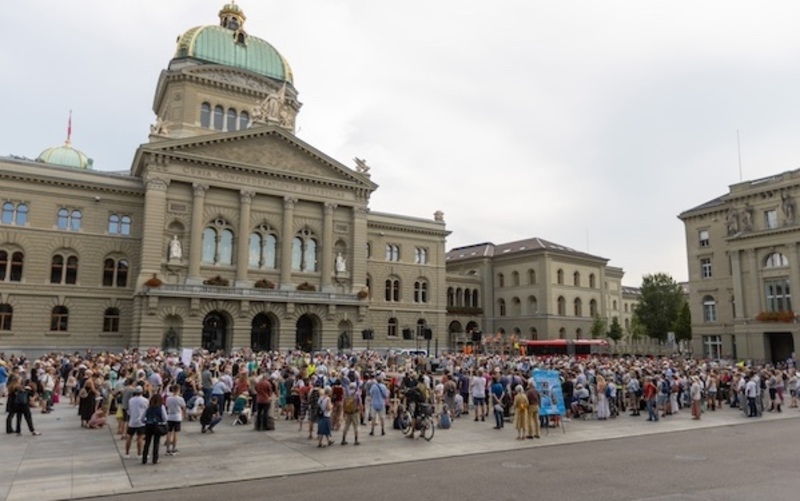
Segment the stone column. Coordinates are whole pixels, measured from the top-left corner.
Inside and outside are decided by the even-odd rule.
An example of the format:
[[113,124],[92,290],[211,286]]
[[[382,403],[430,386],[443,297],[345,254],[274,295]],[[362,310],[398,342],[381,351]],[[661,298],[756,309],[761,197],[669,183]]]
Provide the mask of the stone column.
[[[350,274],[352,287],[351,292],[355,292],[364,288],[366,279],[367,271],[366,249],[367,241],[367,220],[368,208],[360,206],[358,207],[353,207],[353,247],[351,251],[351,255],[350,266],[348,270]],[[373,283],[373,294],[379,293],[383,294],[382,287],[377,287],[377,283]],[[373,249],[373,252],[383,252],[383,249]],[[356,260],[356,256],[362,257]]]
[[284,208],[282,234],[281,240],[280,285],[280,289],[285,290],[291,290],[294,288],[291,282],[292,270],[292,241],[294,237],[293,220],[294,208],[299,199],[288,197],[284,197]]
[[244,285],[248,278],[249,258],[250,217],[251,212],[252,200],[255,195],[252,191],[241,190],[240,195],[240,214],[238,235],[237,242],[237,264],[235,286],[240,287]]
[[205,224],[204,217],[204,200],[205,194],[209,187],[208,185],[193,183],[193,190],[192,215],[191,225],[189,253],[189,270],[187,283],[194,284],[201,284],[203,280],[200,273],[200,265],[202,253],[202,237]]
[[140,281],[144,281],[161,272],[161,264],[166,254],[166,248],[164,244],[164,229],[166,209],[166,199],[167,191],[170,181],[166,179],[151,177],[146,182],[145,206],[142,224],[143,228]]
[[730,256],[731,260],[731,269],[732,273],[735,307],[734,319],[742,319],[747,318],[747,311],[745,306],[746,302],[743,293],[742,274],[740,256],[740,251],[737,250],[732,251]]
[[325,203],[324,206],[322,243],[321,248],[322,255],[321,272],[321,290],[324,292],[333,292],[333,288],[331,279],[333,271],[333,254],[334,250],[333,233],[333,215],[338,204],[330,203]]
[[756,250],[751,248],[748,252],[749,269],[748,286],[747,284],[748,294],[745,306],[747,313],[749,317],[755,318],[761,310],[761,305],[760,301],[761,295],[761,286],[759,282],[759,269],[757,259]]
[[[798,248],[797,243],[788,243],[789,249],[790,276],[789,280],[790,284],[789,288],[790,292],[797,290],[800,285],[800,259],[798,259]],[[799,311],[798,305],[800,305],[800,297],[792,302],[792,311]]]

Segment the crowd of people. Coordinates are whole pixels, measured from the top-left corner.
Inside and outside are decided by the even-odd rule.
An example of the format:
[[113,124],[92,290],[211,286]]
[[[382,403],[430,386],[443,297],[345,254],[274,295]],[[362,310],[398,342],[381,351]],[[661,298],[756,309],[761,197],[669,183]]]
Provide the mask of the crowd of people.
[[[438,428],[448,428],[459,419],[488,420],[497,431],[512,423],[518,440],[540,438],[541,428],[566,419],[612,419],[622,415],[640,416],[643,411],[652,423],[688,409],[693,419],[722,408],[739,409],[744,417],[758,417],[764,412],[782,412],[785,407],[797,408],[798,379],[793,360],[778,365],[717,362],[678,358],[592,356],[587,358],[561,356],[545,357],[448,353],[434,359],[423,356],[404,357],[392,352],[367,351],[348,353],[259,352],[209,353],[198,349],[189,356],[153,350],[93,353],[50,354],[34,359],[0,354],[0,396],[6,397],[6,433],[20,435],[22,419],[32,434],[37,435],[32,416],[36,410],[47,415],[59,403],[73,406],[83,429],[99,429],[108,425],[110,416],[115,416],[117,435],[125,440],[124,457],[130,457],[132,446],[143,463],[158,463],[162,436],[167,455],[179,454],[178,439],[183,421],[199,421],[200,432],[209,435],[228,414],[234,424],[251,426],[256,431],[274,430],[277,422],[291,422],[320,448],[335,445],[334,434],[341,432],[339,443],[346,446],[351,429],[353,444],[358,446],[360,428],[385,436],[387,427],[404,427],[398,420],[404,408],[420,409],[424,405],[434,410]],[[564,415],[553,415],[543,412],[541,389],[533,374],[534,368],[558,372]]]

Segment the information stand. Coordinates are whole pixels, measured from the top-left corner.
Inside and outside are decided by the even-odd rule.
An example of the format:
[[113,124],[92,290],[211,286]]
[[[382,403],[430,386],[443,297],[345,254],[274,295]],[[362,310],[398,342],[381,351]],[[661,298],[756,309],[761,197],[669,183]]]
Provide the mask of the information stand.
[[566,405],[563,396],[560,378],[559,371],[535,369],[532,374],[537,389],[540,395],[540,406],[539,413],[540,417],[546,417],[548,424],[546,428],[546,433],[549,434],[551,419],[564,433],[566,432],[563,419],[566,414]]

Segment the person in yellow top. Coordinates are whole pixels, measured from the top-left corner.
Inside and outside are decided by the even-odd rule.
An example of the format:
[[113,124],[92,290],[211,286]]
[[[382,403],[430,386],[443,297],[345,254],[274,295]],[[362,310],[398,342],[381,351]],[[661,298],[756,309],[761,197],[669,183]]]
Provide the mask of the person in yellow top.
[[514,390],[515,394],[513,402],[514,413],[514,425],[517,432],[517,440],[525,440],[526,432],[526,427],[528,420],[529,401],[522,385],[517,385]]

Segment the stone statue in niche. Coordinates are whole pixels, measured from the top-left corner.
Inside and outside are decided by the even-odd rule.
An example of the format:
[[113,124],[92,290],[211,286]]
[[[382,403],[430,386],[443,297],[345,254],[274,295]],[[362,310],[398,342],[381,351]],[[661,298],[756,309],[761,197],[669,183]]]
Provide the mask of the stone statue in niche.
[[175,349],[179,348],[179,338],[176,330],[174,327],[170,327],[165,335],[164,342],[163,346],[164,350]]
[[742,212],[741,220],[742,224],[742,231],[753,231],[753,214],[754,212],[752,207],[748,202]]
[[726,216],[727,234],[730,236],[734,235],[739,232],[739,215],[735,209],[729,209]]
[[182,247],[177,235],[174,235],[172,240],[170,241],[169,248],[169,254],[168,256],[169,260],[178,260],[182,259]]
[[795,203],[792,197],[788,193],[785,192],[781,193],[782,206],[782,210],[786,219],[786,223],[792,223],[795,221],[796,213],[796,208]]
[[336,273],[346,273],[346,260],[343,255],[339,252],[338,252],[335,259],[335,267]]

